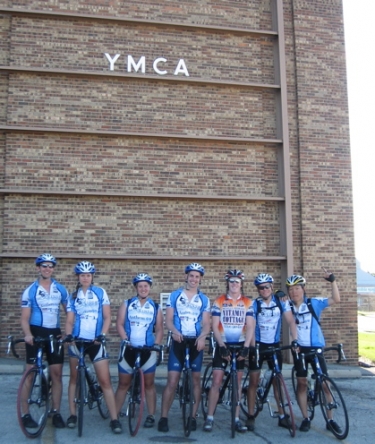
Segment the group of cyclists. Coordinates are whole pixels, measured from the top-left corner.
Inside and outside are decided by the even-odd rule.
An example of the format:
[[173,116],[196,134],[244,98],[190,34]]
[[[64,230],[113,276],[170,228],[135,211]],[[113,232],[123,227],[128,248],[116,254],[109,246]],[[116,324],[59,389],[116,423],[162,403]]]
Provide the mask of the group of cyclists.
[[[183,286],[170,294],[166,304],[165,325],[173,337],[169,351],[167,382],[162,394],[161,413],[156,429],[161,432],[169,432],[168,414],[173,402],[184,363],[185,353],[184,337],[196,338],[190,350],[190,360],[193,377],[193,395],[195,401],[191,419],[191,431],[197,430],[197,412],[201,395],[201,372],[206,339],[212,329],[216,344],[213,365],[213,379],[208,398],[208,414],[203,426],[204,432],[211,432],[214,425],[214,415],[224,372],[231,358],[230,344],[242,344],[236,360],[240,387],[245,361],[249,362],[250,382],[247,394],[248,416],[245,423],[240,421],[238,408],[235,420],[237,432],[255,431],[254,410],[258,383],[263,361],[271,368],[270,356],[264,354],[267,349],[279,346],[282,318],[287,321],[297,378],[297,399],[303,418],[299,431],[306,432],[311,428],[307,408],[307,366],[302,366],[297,353],[306,353],[315,347],[324,347],[325,343],[320,324],[320,313],[330,305],[340,302],[340,295],[334,274],[324,269],[323,277],[331,283],[331,297],[307,298],[305,290],[306,281],[302,275],[292,275],[285,281],[289,297],[279,298],[274,293],[272,276],[266,273],[259,273],[254,281],[259,296],[254,300],[244,295],[243,285],[245,276],[241,270],[231,268],[225,275],[225,291],[211,305],[210,300],[199,288],[206,269],[198,263],[191,263],[185,267],[186,280]],[[69,343],[70,375],[68,393],[70,415],[65,423],[61,415],[63,351],[58,353],[46,344],[45,351],[50,370],[52,385],[52,423],[57,428],[74,428],[77,422],[75,394],[79,353],[73,341],[78,338],[93,341],[86,346],[85,352],[92,362],[110,414],[110,426],[113,433],[121,433],[120,413],[130,385],[136,355],[131,346],[161,348],[164,328],[162,308],[150,296],[153,279],[148,273],[139,273],[133,279],[136,295],[125,300],[118,309],[116,327],[121,340],[131,345],[118,360],[118,385],[115,393],[112,387],[109,368],[109,359],[100,340],[109,332],[111,324],[110,300],[104,288],[94,285],[95,265],[84,260],[73,268],[78,280],[74,293],[69,294],[65,287],[51,277],[57,262],[53,255],[44,252],[35,261],[39,278],[22,293],[21,321],[26,347],[26,372],[33,364],[36,356],[35,337],[63,337],[60,322],[60,305],[66,310],[65,341]],[[155,427],[156,402],[155,375],[158,351],[144,350],[141,356],[141,367],[144,373],[146,403],[148,411],[143,427]],[[22,417],[25,428],[37,427],[29,412]],[[289,419],[280,409],[278,426],[289,428]],[[327,367],[322,354],[319,358],[322,369],[327,373]],[[259,359],[255,357],[255,343],[259,344]],[[332,419],[331,427],[339,427]],[[282,366],[281,353],[278,357]]]

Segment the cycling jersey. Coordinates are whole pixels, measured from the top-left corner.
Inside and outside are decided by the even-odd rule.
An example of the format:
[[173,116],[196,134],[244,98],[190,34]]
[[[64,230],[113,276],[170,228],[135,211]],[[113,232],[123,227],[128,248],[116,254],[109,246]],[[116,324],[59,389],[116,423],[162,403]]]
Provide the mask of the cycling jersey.
[[207,296],[200,291],[189,301],[188,297],[185,293],[183,288],[181,288],[172,292],[169,297],[166,304],[166,308],[174,308],[174,314],[173,323],[177,330],[184,336],[199,336],[201,332],[201,321],[204,312],[210,312],[210,302]]
[[124,325],[124,328],[131,345],[136,346],[141,346],[145,345],[150,346],[154,345],[155,340],[153,332],[160,306],[151,299],[148,298],[142,306],[137,296],[123,302],[126,306],[126,313]]
[[[256,327],[255,331],[256,335],[256,342],[271,344],[278,343],[280,340],[282,314],[287,311],[291,311],[290,305],[280,301],[276,302],[276,297],[272,294],[272,299],[268,305],[263,299],[259,298],[253,302],[253,307],[256,318]],[[260,312],[258,313],[258,301],[260,301]]]
[[92,340],[101,335],[103,323],[103,305],[111,305],[106,291],[101,287],[91,286],[87,290],[85,295],[80,287],[75,298],[71,295],[68,300],[67,311],[71,311],[75,313],[75,323],[73,331],[73,336],[88,340]]
[[[325,347],[325,342],[322,330],[317,320],[312,314],[308,307],[306,297],[299,308],[294,305],[293,310],[295,317],[297,326],[298,340],[299,345],[305,347]],[[318,319],[320,318],[321,312],[329,306],[329,299],[319,297],[310,299],[312,305]],[[290,300],[288,304],[293,304]]]
[[246,317],[249,316],[254,317],[254,311],[252,307],[252,301],[248,298],[242,295],[235,300],[228,295],[224,294],[215,300],[211,309],[212,316],[216,316],[220,317],[219,327],[219,331],[224,342],[227,343],[236,343],[245,341],[246,329]]
[[60,328],[60,304],[66,304],[68,299],[68,292],[63,285],[52,279],[49,292],[36,281],[32,284],[23,292],[21,304],[22,308],[31,308],[31,312],[29,321],[30,325],[47,328]]

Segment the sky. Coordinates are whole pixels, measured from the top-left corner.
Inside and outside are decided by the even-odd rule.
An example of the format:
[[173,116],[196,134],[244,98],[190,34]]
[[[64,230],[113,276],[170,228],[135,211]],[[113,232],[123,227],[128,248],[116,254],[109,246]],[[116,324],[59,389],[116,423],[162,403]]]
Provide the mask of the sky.
[[349,106],[350,139],[351,149],[353,186],[355,245],[356,257],[360,262],[362,270],[375,273],[375,50],[375,36],[373,32],[375,15],[375,0],[343,0],[346,56]]

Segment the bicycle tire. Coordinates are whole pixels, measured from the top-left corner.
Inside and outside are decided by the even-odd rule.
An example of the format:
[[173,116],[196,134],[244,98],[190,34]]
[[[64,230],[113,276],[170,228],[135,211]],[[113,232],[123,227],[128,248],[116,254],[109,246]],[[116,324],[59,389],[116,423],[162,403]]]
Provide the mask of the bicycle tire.
[[285,417],[289,418],[289,425],[288,429],[292,437],[296,436],[295,435],[296,429],[295,420],[290,397],[289,393],[287,389],[285,381],[281,373],[277,373],[275,377],[278,396],[279,396],[279,406],[281,406],[283,413]]
[[[245,364],[244,373],[244,378],[243,376],[241,387],[242,387],[241,391],[240,406],[241,410],[246,417],[246,418],[250,418],[248,410],[248,392],[250,385],[250,372],[247,364]],[[258,390],[257,389],[254,410],[254,419],[262,409],[263,404],[259,396]],[[258,383],[261,384],[261,379]]]
[[[308,416],[311,422],[313,420],[315,413],[315,392],[313,389],[313,385],[311,380],[312,378],[311,373],[312,372],[308,371],[307,380],[307,408]],[[297,401],[298,404],[297,391],[297,381],[296,370],[294,366],[293,366],[291,371],[291,375],[292,385],[296,401]]]
[[[25,436],[29,438],[37,438],[42,432],[45,427],[47,421],[49,410],[49,397],[50,397],[47,380],[42,370],[36,367],[32,367],[26,372],[21,379],[17,394],[17,414],[20,427]],[[23,416],[28,413],[30,414],[36,425],[36,427],[26,427],[23,421]]]
[[[323,416],[327,424],[327,428],[335,435],[335,437],[341,440],[346,438],[349,432],[349,420],[345,402],[342,395],[335,382],[329,377],[323,374],[320,378],[318,383],[319,387],[319,400]],[[333,419],[340,429],[334,428],[328,420]],[[333,418],[328,418],[328,411],[334,411]],[[327,392],[332,399],[332,401],[327,398]]]
[[78,427],[78,436],[81,437],[83,430],[83,421],[84,409],[86,394],[86,388],[85,367],[79,367],[78,370],[77,379],[76,392],[76,396],[75,400],[78,405],[77,407]]
[[105,400],[103,392],[100,386],[98,385],[97,384],[96,391],[96,400],[98,408],[100,414],[103,419],[108,419],[109,417],[109,410]]
[[144,378],[143,371],[138,367],[134,372],[131,385],[129,391],[128,413],[128,417],[129,429],[131,436],[136,436],[140,426],[142,418],[144,406]]
[[231,399],[231,437],[233,438],[235,437],[236,425],[236,411],[238,404],[238,388],[237,371],[233,371],[231,372],[230,381]]
[[201,408],[204,420],[207,420],[208,404],[209,392],[212,385],[212,380],[213,374],[212,363],[211,363],[206,366],[203,377],[202,381],[201,390]]
[[182,397],[181,401],[183,424],[185,437],[189,437],[191,432],[192,426],[191,418],[193,417],[194,393],[193,389],[192,370],[188,369],[183,372],[182,393]]

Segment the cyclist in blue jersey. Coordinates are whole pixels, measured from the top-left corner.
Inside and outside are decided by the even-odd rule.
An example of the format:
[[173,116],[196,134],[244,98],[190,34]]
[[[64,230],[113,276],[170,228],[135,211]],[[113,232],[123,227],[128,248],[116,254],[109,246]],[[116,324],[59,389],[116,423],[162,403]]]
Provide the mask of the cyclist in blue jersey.
[[[163,316],[160,306],[152,300],[149,296],[151,288],[153,282],[152,277],[145,273],[138,273],[133,280],[133,284],[137,292],[137,295],[125,301],[120,307],[118,311],[116,324],[118,333],[123,341],[129,341],[132,346],[136,347],[161,345],[163,335]],[[155,423],[156,398],[155,375],[157,356],[157,351],[141,351],[141,365],[144,375],[146,401],[149,414],[145,420],[144,427],[149,428],[153,427]],[[118,387],[116,393],[116,407],[119,415],[132,379],[134,366],[136,358],[136,353],[131,347],[127,347],[123,356],[119,356],[120,361],[118,365],[119,378]]]
[[[78,278],[78,284],[76,289],[69,298],[67,308],[67,315],[65,332],[68,339],[78,338],[92,341],[93,342],[86,346],[85,352],[93,363],[96,374],[101,388],[111,417],[110,426],[113,432],[117,434],[122,432],[122,428],[118,420],[114,394],[111,383],[109,368],[109,355],[103,356],[103,345],[94,339],[107,335],[111,322],[110,302],[106,292],[103,288],[95,286],[93,282],[94,274],[96,270],[94,265],[86,260],[77,264],[74,270]],[[70,375],[68,395],[69,402],[70,416],[67,421],[68,427],[74,428],[77,422],[75,397],[77,377],[77,369],[79,352],[74,343],[69,346],[70,368]]]
[[195,402],[193,408],[193,415],[191,419],[192,431],[196,431],[196,413],[199,406],[201,393],[200,382],[200,376],[203,359],[203,351],[205,347],[205,340],[210,331],[210,302],[207,296],[200,291],[199,286],[205,271],[203,266],[197,263],[192,263],[185,267],[186,278],[184,286],[172,292],[169,297],[166,306],[166,328],[172,332],[172,342],[168,360],[168,371],[167,384],[163,392],[162,401],[161,417],[158,424],[158,430],[161,432],[169,432],[168,419],[168,413],[172,404],[183,367],[185,354],[185,346],[182,342],[183,336],[196,337],[195,346],[190,351],[190,359],[193,378],[194,396]]
[[[279,347],[282,319],[283,316],[289,327],[293,347],[297,347],[297,331],[295,321],[289,304],[279,300],[273,293],[273,286],[274,280],[272,276],[266,273],[259,273],[253,283],[257,287],[258,297],[253,303],[253,307],[256,320],[256,327],[255,332],[256,342],[259,343],[259,367],[255,360],[254,354],[251,350],[249,357],[250,383],[248,391],[248,409],[249,417],[245,423],[249,431],[254,431],[255,427],[254,409],[261,368],[264,360],[266,360],[270,369],[274,368],[271,356],[261,353],[271,347]],[[290,428],[290,422],[289,417],[285,416],[280,405],[278,427]],[[277,355],[280,367],[282,369],[282,356],[280,351]],[[274,386],[274,394],[276,399],[278,399],[278,393]]]
[[[60,306],[62,305],[65,311],[68,297],[68,292],[64,286],[52,279],[52,275],[57,262],[55,257],[48,253],[44,253],[36,258],[35,263],[39,274],[38,279],[23,292],[22,299],[21,324],[24,335],[26,347],[26,372],[32,367],[35,361],[37,350],[33,341],[35,337],[48,338],[51,334],[56,338],[61,338],[60,319]],[[53,354],[50,348],[50,344],[46,342],[45,347],[46,358],[49,366],[52,383],[52,399],[53,425],[57,428],[64,428],[65,424],[60,413],[60,409],[62,394],[62,370],[64,359],[64,353],[57,354],[57,347],[55,347]],[[38,426],[28,412],[22,418],[25,427],[30,428],[37,428]]]
[[[305,288],[306,281],[304,277],[299,275],[292,275],[286,280],[286,285],[290,299],[291,308],[296,320],[298,335],[299,353],[307,353],[314,349],[326,346],[322,330],[320,324],[320,318],[322,311],[332,305],[340,302],[340,295],[334,274],[324,269],[323,278],[331,283],[331,297],[327,298],[315,297],[309,300],[306,295]],[[308,432],[310,428],[310,420],[307,411],[307,365],[304,370],[302,360],[297,358],[296,354],[293,354],[294,364],[296,370],[297,382],[297,395],[298,403],[304,418],[300,426],[299,431]],[[321,368],[323,373],[327,374],[327,366],[323,354],[318,355]],[[331,419],[331,426],[334,428],[340,427]],[[314,364],[310,357],[306,357],[306,363]],[[327,423],[327,431],[331,429]]]

